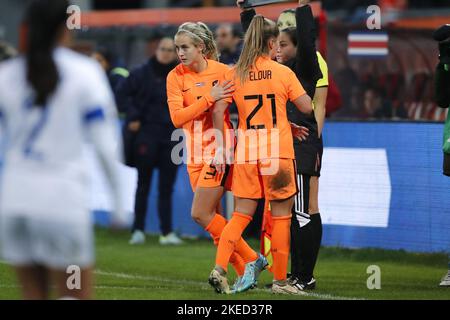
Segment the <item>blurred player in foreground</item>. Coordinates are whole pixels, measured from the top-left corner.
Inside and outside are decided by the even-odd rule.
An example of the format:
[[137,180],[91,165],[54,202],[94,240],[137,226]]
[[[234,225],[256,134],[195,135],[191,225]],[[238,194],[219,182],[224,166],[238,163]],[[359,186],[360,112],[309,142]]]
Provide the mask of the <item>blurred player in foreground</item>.
[[0,62],[11,58],[16,56],[17,54],[16,50],[8,44],[4,42],[0,41]]
[[[94,256],[94,244],[92,216],[88,206],[89,190],[87,165],[84,160],[85,136],[91,141],[100,159],[114,193],[116,218],[120,216],[119,174],[116,170],[120,152],[117,119],[113,97],[103,70],[97,63],[63,47],[71,40],[66,27],[68,0],[33,0],[27,9],[25,23],[27,32],[25,55],[8,61],[0,65],[0,119],[5,133],[1,138],[5,141],[4,162],[0,184],[0,234],[2,257],[14,267],[23,290],[23,298],[28,299],[49,299],[51,285],[56,284],[57,298],[86,299],[91,297],[92,291]],[[69,288],[67,284],[69,275],[66,270],[81,270],[78,286]]]

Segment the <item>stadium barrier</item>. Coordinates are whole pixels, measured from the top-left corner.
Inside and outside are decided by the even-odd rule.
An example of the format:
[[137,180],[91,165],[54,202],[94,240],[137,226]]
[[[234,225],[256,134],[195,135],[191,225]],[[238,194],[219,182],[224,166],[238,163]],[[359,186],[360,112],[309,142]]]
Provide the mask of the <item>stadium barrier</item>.
[[[368,247],[391,249],[401,249],[417,252],[435,252],[446,251],[450,242],[450,178],[442,176],[442,139],[443,125],[438,123],[378,122],[330,122],[325,126],[324,133],[325,149],[324,153],[322,175],[320,179],[320,204],[322,219],[324,224],[323,245],[357,248]],[[185,167],[180,166],[174,192],[173,205],[173,217],[174,229],[182,235],[196,237],[208,237],[204,230],[193,222],[190,216],[190,209],[193,197]],[[108,200],[99,176],[97,172],[92,201],[92,208],[96,210],[96,222],[101,225],[107,224]],[[158,233],[157,200],[157,174],[153,177],[151,193],[149,197],[149,213],[147,217],[147,233]],[[125,181],[123,193],[126,199],[129,214],[128,219],[132,219],[133,198],[136,181],[136,173],[131,169],[123,167]]]
[[[116,26],[157,25],[166,25],[168,24],[179,25],[187,21],[201,21],[205,23],[219,23],[226,22],[239,23],[240,19],[240,9],[236,7],[204,7],[200,8],[189,8],[145,9],[123,10],[113,10],[84,12],[81,17],[81,25],[85,28],[92,28]],[[290,3],[280,3],[257,8],[259,13],[270,19],[276,19],[283,10],[289,9],[296,6]],[[318,16],[322,9],[320,2],[314,2],[310,4],[314,15]]]

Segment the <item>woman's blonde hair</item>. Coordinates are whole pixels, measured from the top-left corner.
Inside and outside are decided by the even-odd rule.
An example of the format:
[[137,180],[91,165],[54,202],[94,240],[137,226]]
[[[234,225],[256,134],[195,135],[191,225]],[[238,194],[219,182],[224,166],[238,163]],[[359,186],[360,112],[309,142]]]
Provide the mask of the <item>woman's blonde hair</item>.
[[275,22],[265,18],[261,15],[255,15],[252,20],[244,38],[243,50],[236,65],[236,74],[242,84],[246,81],[249,72],[258,57],[269,53],[268,41],[272,38],[278,36],[279,32],[278,28]]
[[175,36],[182,34],[189,36],[193,41],[195,45],[204,44],[203,53],[207,59],[215,60],[218,61],[219,55],[216,43],[214,39],[214,35],[207,25],[201,22],[186,22],[179,26],[177,34]]

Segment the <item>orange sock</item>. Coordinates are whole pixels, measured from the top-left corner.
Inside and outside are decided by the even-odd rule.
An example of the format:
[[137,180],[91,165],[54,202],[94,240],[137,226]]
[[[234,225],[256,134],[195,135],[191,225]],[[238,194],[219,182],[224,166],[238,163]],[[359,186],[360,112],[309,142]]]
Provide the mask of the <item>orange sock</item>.
[[217,246],[219,242],[221,234],[224,228],[227,223],[227,221],[223,216],[219,214],[215,214],[213,218],[205,229],[211,236],[213,239],[215,245]]
[[[227,223],[227,220],[223,216],[219,214],[215,214],[209,225],[204,229],[209,233],[213,239],[215,245],[218,246],[221,234],[223,230]],[[233,252],[229,258],[229,262],[235,270],[238,276],[243,276],[245,269],[245,261],[237,252]],[[223,269],[226,270],[228,269]]]
[[[241,213],[234,212],[232,218],[225,227],[222,232],[219,243],[217,251],[216,260],[216,265],[220,265],[226,272],[228,263],[233,252],[236,251],[246,262],[249,258],[251,262],[256,259],[257,255],[245,242],[241,237],[243,232],[252,219],[253,218],[249,216]],[[238,251],[242,249],[242,252]]]
[[237,253],[243,260],[245,264],[249,262],[255,261],[258,257],[258,255],[248,244],[241,236],[235,247],[235,253]]
[[245,266],[246,262],[243,259],[238,253],[234,252],[230,255],[229,262],[233,267],[235,271],[238,276],[243,276],[243,275],[245,271]]
[[276,217],[272,217],[273,222],[271,252],[272,250],[273,262],[272,271],[274,275],[274,280],[286,280],[290,246],[290,232],[291,216]]

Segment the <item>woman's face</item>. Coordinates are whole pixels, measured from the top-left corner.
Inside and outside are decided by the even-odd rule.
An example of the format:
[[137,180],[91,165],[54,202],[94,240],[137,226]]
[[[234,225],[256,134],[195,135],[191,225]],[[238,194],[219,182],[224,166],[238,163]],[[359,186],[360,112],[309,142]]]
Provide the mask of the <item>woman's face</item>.
[[372,117],[375,113],[379,106],[380,101],[379,97],[374,90],[370,89],[364,92],[363,102],[364,108],[368,116]]
[[291,12],[287,12],[280,14],[280,15],[277,21],[277,25],[280,31],[281,30],[291,27],[296,27],[296,21],[295,14]]
[[186,66],[191,66],[195,63],[201,61],[203,58],[202,49],[202,45],[196,46],[193,41],[190,37],[184,34],[180,34],[175,37],[175,46],[177,55],[181,63]]
[[276,59],[277,49],[277,38],[273,37],[269,39],[268,43],[269,55],[272,60],[274,60]]
[[156,51],[156,58],[159,63],[167,65],[175,61],[177,57],[175,52],[175,48],[173,39],[169,38],[163,38],[159,43],[158,47]]
[[295,57],[296,53],[296,48],[290,39],[290,38],[286,32],[280,32],[277,42],[277,47],[276,58],[277,62],[284,64],[289,60]]

